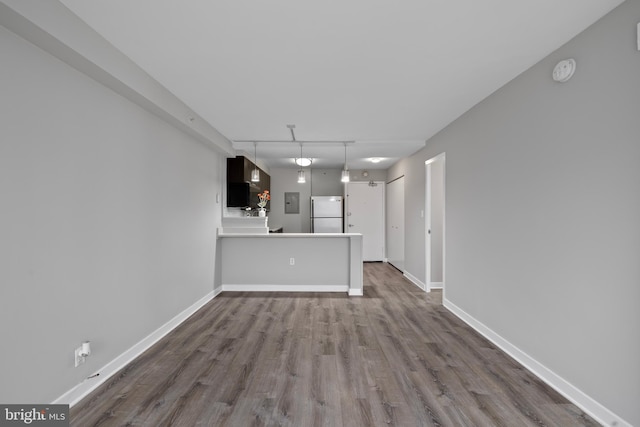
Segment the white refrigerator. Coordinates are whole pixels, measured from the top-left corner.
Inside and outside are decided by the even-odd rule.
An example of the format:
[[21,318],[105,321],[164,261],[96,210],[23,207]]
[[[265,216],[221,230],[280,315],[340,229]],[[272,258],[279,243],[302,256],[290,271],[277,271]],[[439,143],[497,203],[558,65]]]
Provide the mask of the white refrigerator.
[[311,229],[312,233],[343,233],[343,196],[315,196],[311,198]]

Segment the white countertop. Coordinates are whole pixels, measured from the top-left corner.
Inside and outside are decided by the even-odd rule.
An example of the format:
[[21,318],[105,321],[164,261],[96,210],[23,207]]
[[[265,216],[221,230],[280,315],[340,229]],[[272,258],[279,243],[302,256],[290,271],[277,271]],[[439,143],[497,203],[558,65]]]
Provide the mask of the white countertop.
[[232,237],[253,238],[257,237],[264,238],[307,238],[311,237],[316,238],[348,238],[362,236],[360,233],[271,233],[267,234],[249,233],[230,233],[218,232],[218,237]]
[[222,226],[235,227],[266,227],[267,223],[268,217],[249,216],[250,217],[244,216],[240,217],[222,217]]

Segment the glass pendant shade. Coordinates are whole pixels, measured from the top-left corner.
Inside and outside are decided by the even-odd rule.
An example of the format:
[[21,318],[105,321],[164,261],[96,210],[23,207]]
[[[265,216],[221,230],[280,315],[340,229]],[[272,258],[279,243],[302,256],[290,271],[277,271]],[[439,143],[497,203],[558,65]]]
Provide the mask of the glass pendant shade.
[[344,168],[342,172],[341,178],[341,182],[345,183],[350,181],[350,177],[348,168],[347,163],[347,145],[345,142],[344,147]]
[[348,169],[344,169],[342,172],[341,178],[341,182],[350,182],[350,176],[349,171]]
[[251,182],[259,182],[260,180],[260,176],[259,171],[257,167],[257,142],[254,142],[254,168],[251,173]]
[[[305,183],[306,181],[305,173],[303,169],[299,169],[301,170],[298,170],[298,178],[297,182],[300,183]],[[303,160],[302,153],[302,142],[300,145],[300,155],[299,159]]]

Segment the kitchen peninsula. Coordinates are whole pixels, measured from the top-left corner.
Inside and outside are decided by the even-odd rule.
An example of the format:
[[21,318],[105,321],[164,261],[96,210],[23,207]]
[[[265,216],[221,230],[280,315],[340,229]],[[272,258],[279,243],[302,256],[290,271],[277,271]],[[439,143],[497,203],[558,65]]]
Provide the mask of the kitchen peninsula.
[[346,292],[352,296],[363,296],[363,276],[362,235],[355,233],[267,233],[266,223],[264,229],[253,233],[249,231],[235,232],[230,228],[219,229],[218,238],[219,242],[222,291],[251,291],[262,292],[266,291],[295,292]]
[[[259,204],[262,200],[259,196],[270,190],[271,180],[269,175],[248,158],[239,156],[227,159],[227,191],[225,195],[226,207],[223,212],[222,227],[218,231],[218,262],[220,275],[216,282],[221,291],[263,292],[267,291],[286,292],[345,292],[349,295],[363,295],[363,262],[361,234],[329,233],[283,233],[281,226],[269,233],[268,223],[269,217],[252,216],[258,207],[269,209],[269,204]],[[254,180],[252,174],[258,170],[259,180]]]

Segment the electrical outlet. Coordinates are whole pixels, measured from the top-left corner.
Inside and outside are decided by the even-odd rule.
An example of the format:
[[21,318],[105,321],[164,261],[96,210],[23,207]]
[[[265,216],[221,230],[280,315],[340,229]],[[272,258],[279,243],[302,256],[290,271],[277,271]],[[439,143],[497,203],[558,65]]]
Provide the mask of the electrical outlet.
[[291,257],[289,261],[289,262],[291,266],[295,265],[295,258]]

